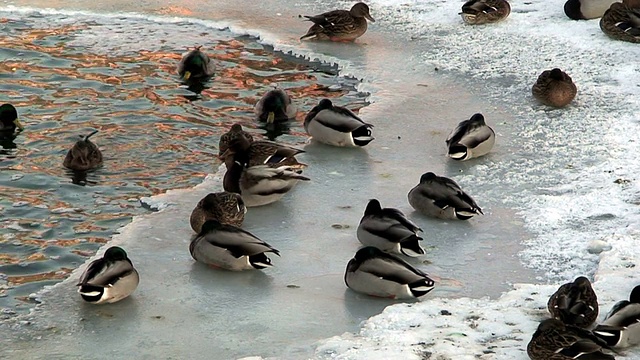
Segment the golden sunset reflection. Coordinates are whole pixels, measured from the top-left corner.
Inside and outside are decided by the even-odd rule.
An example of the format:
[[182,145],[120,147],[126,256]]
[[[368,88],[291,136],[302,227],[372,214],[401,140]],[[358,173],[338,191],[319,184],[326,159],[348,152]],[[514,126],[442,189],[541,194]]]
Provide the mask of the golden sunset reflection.
[[[14,141],[16,146],[10,156],[0,155],[0,226],[0,252],[0,284],[0,292],[33,282],[64,279],[78,263],[93,255],[100,245],[106,243],[117,228],[128,223],[133,216],[147,212],[138,201],[140,197],[160,194],[170,189],[191,187],[200,183],[206,174],[216,171],[220,163],[216,156],[219,137],[235,122],[257,129],[252,108],[258,99],[275,84],[287,90],[298,106],[299,111],[286,139],[295,145],[306,141],[302,122],[306,113],[323,98],[344,98],[343,103],[355,111],[365,105],[362,97],[344,95],[356,93],[352,87],[333,85],[334,75],[318,72],[309,65],[286,59],[258,46],[255,40],[248,37],[226,40],[215,40],[213,45],[202,47],[216,65],[216,73],[198,95],[179,83],[175,67],[188,47],[150,50],[98,52],[68,44],[94,25],[84,24],[45,29],[30,29],[21,23],[13,34],[0,34],[0,49],[32,54],[21,58],[10,56],[0,64],[0,74],[12,74],[2,79],[8,89],[0,94],[1,102],[10,102],[16,106],[25,129]],[[86,186],[72,185],[73,174],[62,167],[63,157],[75,142],[95,129],[100,131],[91,138],[103,152],[104,166],[85,175]],[[170,6],[159,10],[162,14],[191,15],[189,11],[178,7]],[[35,264],[50,267],[35,274],[17,270]],[[62,255],[72,258],[75,265],[57,260]],[[11,26],[12,20],[2,19],[3,26]]]

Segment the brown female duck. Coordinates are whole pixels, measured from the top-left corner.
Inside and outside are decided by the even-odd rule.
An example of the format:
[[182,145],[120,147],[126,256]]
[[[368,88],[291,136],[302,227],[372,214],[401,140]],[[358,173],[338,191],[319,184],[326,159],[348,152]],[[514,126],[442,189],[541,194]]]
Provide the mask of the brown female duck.
[[301,40],[307,38],[313,38],[317,40],[342,41],[353,41],[364,34],[367,29],[367,20],[375,22],[374,18],[370,15],[369,8],[365,3],[359,2],[352,7],[349,11],[345,10],[335,10],[312,16],[303,16],[314,23],[305,35],[300,38]]
[[200,200],[192,212],[190,218],[190,223],[191,227],[196,233],[200,233],[203,224],[209,220],[215,220],[223,224],[230,224],[239,227],[242,225],[246,211],[243,199],[239,194],[224,191],[222,192],[210,193]]
[[640,43],[640,0],[623,0],[622,3],[613,3],[609,9],[605,12],[600,21],[600,27],[603,32],[610,37],[616,40],[625,41],[635,43]]
[[556,107],[563,107],[569,104],[575,97],[577,93],[577,88],[570,76],[558,68],[555,68],[551,70],[546,70],[541,73],[532,88],[532,93],[535,98],[545,105]]
[[598,300],[589,280],[585,276],[577,277],[574,282],[564,284],[552,295],[548,302],[548,309],[552,316],[566,324],[573,325],[584,328],[588,327],[596,321],[599,311]]
[[102,154],[97,145],[96,145],[88,139],[98,132],[98,129],[80,140],[79,139],[68,152],[63,162],[63,166],[69,169],[79,171],[85,171],[94,169],[102,165],[103,159]]
[[225,152],[229,149],[229,145],[233,140],[237,139],[241,136],[245,137],[249,142],[253,142],[253,136],[248,132],[243,130],[242,126],[237,123],[231,126],[229,131],[222,135],[219,140],[219,157],[222,159]]
[[478,25],[497,22],[506,18],[510,13],[510,4],[505,0],[470,0],[463,4],[461,14],[464,22],[471,25]]
[[607,353],[609,348],[604,341],[596,337],[589,331],[572,326],[563,324],[560,320],[554,319],[546,319],[541,322],[529,343],[527,347],[527,353],[530,359],[537,360],[615,360],[614,356]]

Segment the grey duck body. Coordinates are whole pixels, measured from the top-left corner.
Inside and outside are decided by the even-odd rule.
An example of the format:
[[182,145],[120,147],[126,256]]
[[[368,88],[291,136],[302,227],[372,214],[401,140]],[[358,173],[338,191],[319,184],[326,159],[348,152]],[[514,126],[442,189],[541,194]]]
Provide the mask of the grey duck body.
[[426,215],[447,220],[467,220],[478,214],[483,214],[481,209],[471,197],[463,191],[456,182],[448,178],[438,176],[431,172],[421,175],[420,183],[408,192],[408,199],[411,206],[416,210]]
[[86,268],[77,284],[79,293],[85,301],[95,304],[114,303],[128,297],[137,288],[139,281],[139,276],[130,259],[129,260],[126,253],[121,247],[109,247],[102,258],[92,261]]
[[372,296],[397,299],[409,299],[424,296],[434,288],[434,282],[427,274],[398,258],[383,252],[375,247],[369,246],[358,250],[347,266],[344,279],[347,286],[354,291]]
[[215,267],[233,271],[263,269],[272,266],[271,261],[266,253],[270,252],[279,255],[279,251],[247,231],[232,225],[222,224],[214,220],[209,220],[203,224],[202,230],[191,242],[189,248],[192,257],[197,261]]
[[426,254],[420,245],[422,238],[417,235],[417,231],[423,231],[417,225],[408,219],[400,210],[393,208],[382,208],[378,200],[374,199],[369,201],[363,216],[357,229],[357,238],[364,246],[373,246],[383,251],[411,256],[418,256]]

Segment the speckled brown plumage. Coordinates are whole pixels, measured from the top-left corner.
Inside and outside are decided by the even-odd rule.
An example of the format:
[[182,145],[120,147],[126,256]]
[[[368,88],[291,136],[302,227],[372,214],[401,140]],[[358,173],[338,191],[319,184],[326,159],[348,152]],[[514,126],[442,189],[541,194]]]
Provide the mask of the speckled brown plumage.
[[560,320],[564,323],[584,328],[588,327],[596,321],[598,315],[599,309],[597,297],[588,279],[584,277],[577,277],[574,282],[564,284],[552,295],[548,302],[548,309],[553,317]]
[[509,16],[511,10],[510,5],[506,0],[469,0],[463,5],[461,14],[464,22],[473,25],[478,25],[497,22],[502,20]]
[[556,319],[548,319],[541,322],[529,343],[527,347],[527,353],[530,359],[535,360],[615,360],[614,356],[607,353],[608,346],[602,340],[597,338],[589,331],[575,327],[566,325]]
[[209,220],[215,220],[223,224],[229,224],[239,227],[242,225],[246,211],[246,208],[240,194],[223,191],[224,192],[210,193],[200,200],[192,212],[190,218],[190,223],[191,227],[196,233],[200,233],[203,224]]
[[248,167],[262,165],[266,165],[275,168],[282,166],[290,166],[299,169],[306,167],[306,164],[300,163],[294,156],[304,152],[304,150],[289,146],[268,141],[252,141],[249,137],[238,136],[229,142],[227,150],[220,156],[223,160],[233,155],[234,152],[241,150],[245,152],[248,157],[246,165]]
[[253,136],[248,132],[244,131],[241,125],[236,123],[231,127],[229,131],[222,135],[219,140],[219,155],[222,159],[223,154],[227,151],[231,142],[241,136],[243,136],[248,139],[249,142],[253,142]]
[[532,88],[532,93],[535,98],[545,105],[556,107],[563,107],[569,104],[575,97],[577,93],[577,88],[570,76],[558,68],[555,68],[551,70],[546,70],[541,73]]
[[102,165],[103,159],[102,153],[96,145],[88,139],[99,131],[96,130],[82,139],[77,141],[74,145],[68,152],[63,162],[63,166],[72,170],[81,171],[85,171],[94,169]]
[[617,40],[635,43],[640,43],[640,0],[624,0],[623,3],[613,3],[609,9],[605,12],[600,21],[600,27],[603,32],[610,37]]
[[314,23],[305,35],[299,39],[312,38],[318,40],[341,41],[353,41],[365,33],[368,27],[367,20],[375,22],[369,12],[369,7],[365,4],[361,2],[354,5],[349,11],[345,10],[335,10],[312,16],[304,16],[310,21]]

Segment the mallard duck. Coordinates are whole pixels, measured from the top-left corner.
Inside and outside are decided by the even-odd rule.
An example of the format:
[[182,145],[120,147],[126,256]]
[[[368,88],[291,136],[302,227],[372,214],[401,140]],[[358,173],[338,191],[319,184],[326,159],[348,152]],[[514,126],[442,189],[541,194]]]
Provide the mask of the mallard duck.
[[94,169],[100,166],[103,161],[103,156],[97,145],[96,145],[88,139],[99,131],[97,130],[84,137],[81,136],[81,140],[78,140],[68,152],[63,162],[63,166],[72,170],[79,171],[85,171]]
[[615,360],[614,356],[606,353],[609,348],[602,340],[596,337],[589,331],[562,323],[559,319],[546,319],[541,322],[529,343],[527,347],[527,355],[533,360]]
[[417,298],[425,295],[434,288],[434,281],[425,273],[402,260],[386,253],[375,247],[369,246],[357,251],[354,257],[348,262],[344,278],[346,285],[354,291],[372,296],[396,299],[404,299]]
[[368,25],[367,20],[375,22],[370,13],[369,8],[365,3],[359,2],[352,6],[349,11],[343,10],[335,10],[312,16],[303,16],[309,21],[315,23],[310,28],[307,33],[300,38],[300,40],[307,38],[313,38],[317,40],[342,41],[353,41],[365,33]]
[[246,211],[243,199],[240,194],[225,192],[210,193],[200,200],[192,212],[190,218],[190,223],[191,227],[196,233],[200,233],[202,225],[208,220],[216,220],[224,224],[228,224],[240,227],[242,225]]
[[247,167],[262,165],[273,167],[289,166],[294,169],[304,169],[307,165],[299,162],[295,156],[306,151],[297,148],[268,141],[252,141],[248,138],[243,136],[238,136],[230,142],[226,151],[220,156],[223,160],[228,157],[233,155],[237,151],[241,151],[245,152],[248,158]]
[[532,88],[532,93],[535,98],[545,105],[556,107],[563,107],[570,103],[575,97],[577,93],[577,89],[570,76],[558,68],[555,68],[551,70],[546,70],[541,73]]
[[300,174],[301,170],[297,170],[289,166],[283,166],[275,168],[267,165],[262,165],[247,167],[249,160],[246,152],[242,151],[236,151],[233,155],[229,156],[225,159],[225,163],[227,170],[224,176],[223,183],[224,190],[227,191],[241,194],[246,207],[254,207],[266,205],[279,200],[301,180],[305,181],[309,181],[310,179]]
[[260,100],[256,104],[254,108],[254,112],[258,121],[270,124],[287,122],[288,121],[295,118],[297,110],[288,94],[283,89],[273,89],[264,94]]
[[476,113],[470,119],[460,122],[456,128],[451,132],[446,141],[448,148],[448,156],[456,160],[467,160],[473,158],[482,156],[486,154],[491,150],[495,143],[495,133],[492,128],[487,125],[482,114]]
[[182,58],[178,64],[177,71],[183,81],[206,81],[214,75],[215,68],[208,55],[201,51],[201,46],[194,47],[194,49],[183,54]]
[[263,269],[272,266],[270,258],[265,254],[269,252],[279,255],[279,251],[247,231],[235,226],[221,223],[215,220],[208,220],[202,226],[201,232],[191,241],[189,248],[192,257],[197,261],[215,267],[235,271],[255,269]]
[[612,3],[617,2],[617,0],[568,0],[564,6],[564,12],[570,19],[577,20],[585,20],[598,18],[602,17],[606,10],[608,10]]
[[3,104],[0,107],[0,138],[5,140],[9,139],[13,140],[15,136],[17,128],[18,133],[19,132],[25,129],[24,128],[18,119],[18,112],[14,106],[10,104]]
[[329,99],[322,99],[320,103],[311,110],[305,118],[304,125],[306,132],[317,141],[330,145],[348,147],[365,146],[373,140],[371,129],[373,125],[363,122],[361,118],[356,115],[350,110],[344,107],[334,106]]
[[601,324],[597,325],[593,331],[595,335],[606,341],[609,346],[622,348],[640,344],[640,285],[634,288],[630,295],[629,301],[625,300],[619,302],[614,305]]
[[443,219],[454,220],[454,219],[467,220],[478,214],[483,214],[482,210],[470,196],[464,192],[456,182],[448,178],[438,176],[431,172],[427,172],[421,176],[420,183],[410,190],[408,197],[409,202],[412,207],[423,214]]
[[622,3],[616,2],[611,5],[609,9],[605,12],[600,21],[600,27],[603,32],[610,37],[616,40],[625,41],[635,43],[640,43],[640,0],[623,0]]
[[422,230],[414,223],[408,219],[400,210],[393,208],[382,208],[380,202],[376,199],[371,199],[366,208],[363,216],[357,229],[357,238],[363,245],[376,247],[383,251],[403,254],[409,256],[418,256],[426,254],[418,242],[423,239],[417,236],[417,232]]
[[506,18],[510,13],[510,4],[505,0],[470,0],[463,4],[461,14],[464,22],[473,25],[478,25],[497,22]]
[[577,277],[573,282],[562,285],[550,298],[547,305],[549,311],[553,317],[560,320],[566,324],[573,325],[584,328],[586,328],[593,324],[597,318],[599,310],[597,298],[589,280],[585,277]]
[[237,123],[233,124],[229,131],[222,135],[219,140],[219,155],[220,159],[224,159],[223,155],[229,148],[229,144],[233,141],[241,137],[246,138],[248,142],[253,142],[254,140],[252,136],[249,132],[243,130],[242,125]]
[[102,258],[95,260],[89,264],[83,273],[77,285],[79,286],[78,291],[85,301],[96,304],[109,303],[114,303],[127,297],[137,288],[139,281],[139,276],[131,261],[128,257],[124,249],[115,246],[107,249]]
[[18,118],[18,114],[16,108],[12,105],[7,103],[0,106],[0,137],[15,134],[16,130],[21,131],[24,129]]

